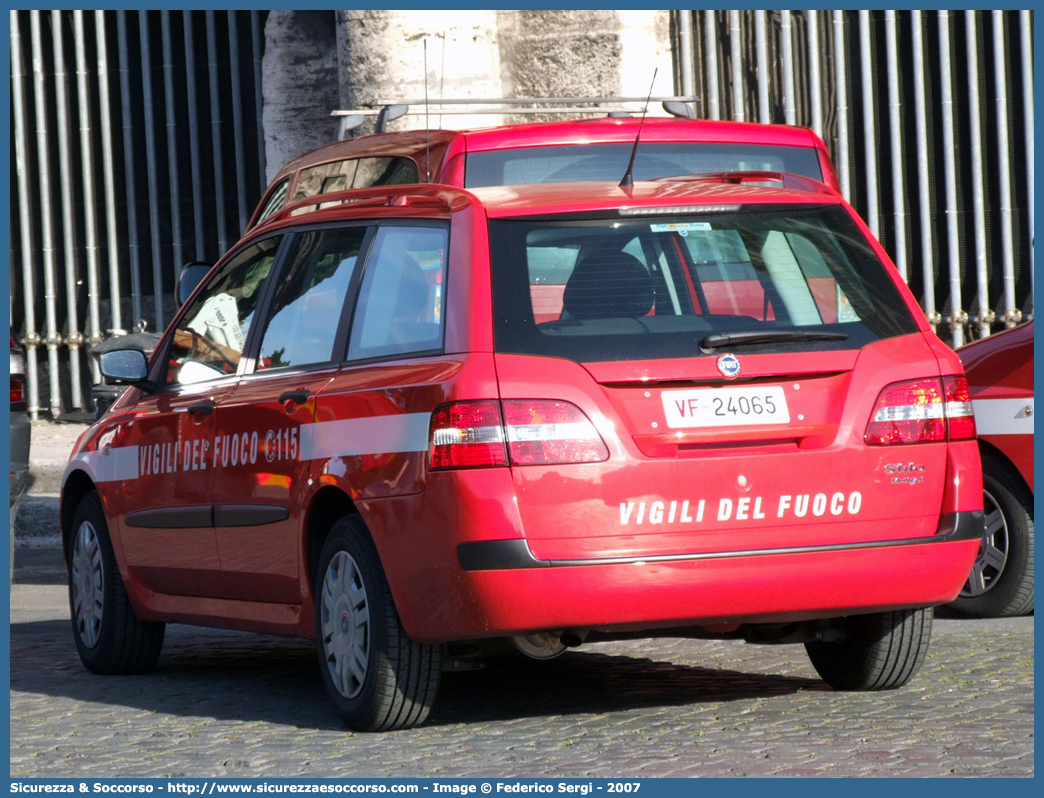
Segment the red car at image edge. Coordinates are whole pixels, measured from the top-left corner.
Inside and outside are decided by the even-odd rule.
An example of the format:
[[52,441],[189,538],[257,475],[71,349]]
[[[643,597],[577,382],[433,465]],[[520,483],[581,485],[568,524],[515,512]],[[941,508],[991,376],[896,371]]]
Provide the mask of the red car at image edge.
[[1034,610],[1034,321],[981,339],[958,350],[968,377],[983,464],[985,519],[986,526],[980,551],[967,583],[952,608],[966,615],[978,617],[1002,617],[1029,614]]

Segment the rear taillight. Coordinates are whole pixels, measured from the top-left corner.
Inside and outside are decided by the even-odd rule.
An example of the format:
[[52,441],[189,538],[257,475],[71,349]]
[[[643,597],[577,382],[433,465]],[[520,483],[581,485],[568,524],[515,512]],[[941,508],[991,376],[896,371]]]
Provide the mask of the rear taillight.
[[884,389],[878,398],[863,440],[869,445],[889,445],[934,442],[975,438],[975,429],[967,383],[965,377],[946,377],[941,380],[934,378],[892,384]]
[[971,399],[967,379],[962,376],[943,377],[944,394],[946,402],[946,416],[948,424],[949,440],[961,440],[974,439],[976,435],[976,430]]
[[26,392],[24,375],[26,370],[24,354],[16,348],[17,344],[12,333],[11,338],[10,365],[10,397],[12,410],[22,410],[26,408]]
[[598,462],[608,459],[608,450],[591,422],[576,406],[565,402],[528,400],[524,401],[504,401],[503,406],[511,465],[561,464],[571,463]]
[[431,426],[430,457],[431,469],[487,467],[507,465],[507,457],[499,405],[496,401],[458,403],[439,407],[433,412]]
[[495,401],[465,402],[442,406],[433,413],[431,427],[430,460],[432,469],[467,468],[511,465],[536,465],[599,462],[608,458],[608,451],[590,420],[575,406],[565,402],[542,400],[510,400],[501,404]]
[[20,378],[12,375],[10,379],[10,392],[11,410],[17,410],[25,409],[26,401],[25,382]]

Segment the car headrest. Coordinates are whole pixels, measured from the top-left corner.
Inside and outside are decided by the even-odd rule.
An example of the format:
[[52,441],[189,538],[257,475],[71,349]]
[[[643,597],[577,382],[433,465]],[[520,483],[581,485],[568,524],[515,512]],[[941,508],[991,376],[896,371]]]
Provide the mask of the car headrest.
[[587,319],[621,317],[637,318],[647,315],[653,307],[655,299],[655,285],[652,277],[638,259],[626,252],[602,250],[582,256],[569,279],[564,292],[563,309],[571,318],[580,320]]

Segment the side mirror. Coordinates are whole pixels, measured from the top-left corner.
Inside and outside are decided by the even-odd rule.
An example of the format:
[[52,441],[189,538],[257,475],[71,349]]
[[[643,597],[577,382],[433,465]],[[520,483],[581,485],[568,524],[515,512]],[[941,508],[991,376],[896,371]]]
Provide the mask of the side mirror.
[[183,267],[177,279],[177,288],[176,292],[179,306],[184,304],[209,271],[212,265],[204,262],[190,262]]
[[[99,360],[99,368],[107,384],[120,385],[138,385],[147,381],[148,367],[145,354],[140,349],[117,349],[101,353]],[[150,386],[139,386],[147,389]]]

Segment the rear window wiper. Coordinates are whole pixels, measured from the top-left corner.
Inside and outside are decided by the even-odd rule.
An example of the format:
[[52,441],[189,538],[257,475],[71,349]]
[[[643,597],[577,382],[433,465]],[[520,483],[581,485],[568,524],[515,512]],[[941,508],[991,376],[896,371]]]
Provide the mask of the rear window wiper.
[[741,330],[735,331],[708,334],[700,340],[700,348],[706,352],[725,347],[762,343],[779,342],[822,341],[838,341],[847,339],[848,333],[838,332],[803,330]]

